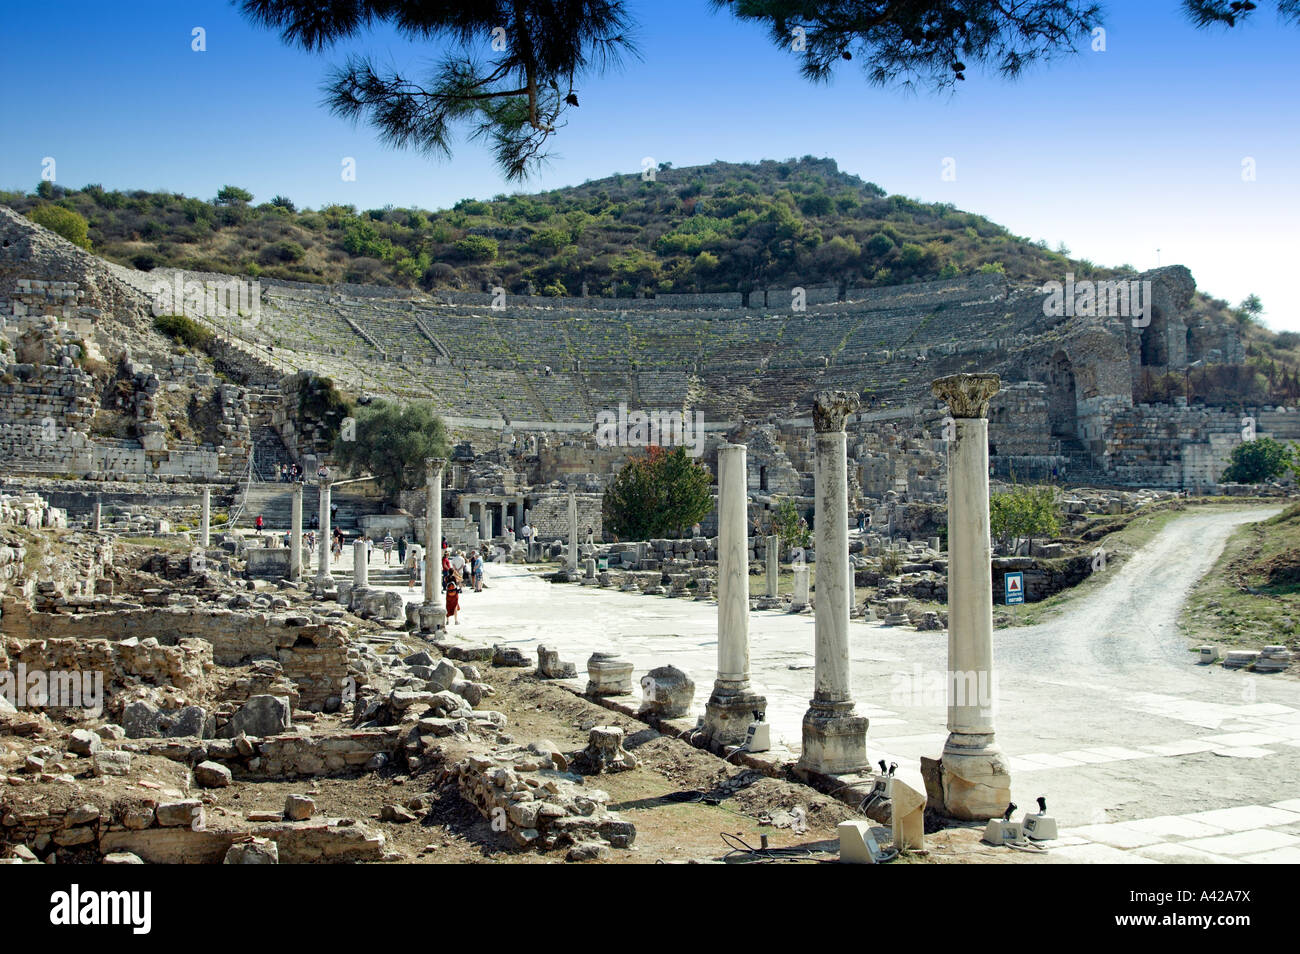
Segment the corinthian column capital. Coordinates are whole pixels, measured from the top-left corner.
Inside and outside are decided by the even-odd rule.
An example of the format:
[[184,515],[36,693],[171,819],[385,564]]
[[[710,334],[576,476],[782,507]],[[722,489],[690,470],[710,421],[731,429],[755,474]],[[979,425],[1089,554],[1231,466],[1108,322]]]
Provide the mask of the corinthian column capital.
[[933,380],[931,387],[932,393],[948,404],[951,415],[955,418],[987,418],[989,401],[1000,389],[1000,377],[996,374],[980,374],[960,373]]
[[813,413],[814,428],[816,432],[823,433],[844,431],[847,417],[857,411],[860,406],[860,400],[856,394],[843,390],[825,390],[817,393],[814,398]]

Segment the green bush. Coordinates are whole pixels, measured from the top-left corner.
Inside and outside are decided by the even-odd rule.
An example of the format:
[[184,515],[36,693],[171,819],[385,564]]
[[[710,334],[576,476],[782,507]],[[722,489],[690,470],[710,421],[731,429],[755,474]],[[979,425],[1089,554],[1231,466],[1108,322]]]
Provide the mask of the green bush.
[[194,320],[184,315],[165,315],[155,317],[153,324],[156,330],[178,342],[192,348],[205,347],[213,338],[212,332]]
[[475,262],[490,262],[495,260],[498,254],[498,244],[496,240],[484,236],[470,235],[456,242],[454,246],[456,252],[463,260]]
[[87,219],[73,210],[47,203],[36,207],[27,213],[30,220],[52,231],[81,248],[89,250],[92,246],[88,236],[89,226]]
[[1222,480],[1226,482],[1253,484],[1266,482],[1282,475],[1293,465],[1293,449],[1268,437],[1259,437],[1252,440],[1245,440],[1232,450],[1229,466],[1222,473]]

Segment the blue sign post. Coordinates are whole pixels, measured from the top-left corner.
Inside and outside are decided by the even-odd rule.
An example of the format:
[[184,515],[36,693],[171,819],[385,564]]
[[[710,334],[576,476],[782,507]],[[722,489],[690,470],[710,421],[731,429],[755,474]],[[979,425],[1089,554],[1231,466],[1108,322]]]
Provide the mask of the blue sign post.
[[1004,575],[1004,583],[1005,603],[1009,605],[1024,604],[1023,572],[1016,572],[1009,572]]

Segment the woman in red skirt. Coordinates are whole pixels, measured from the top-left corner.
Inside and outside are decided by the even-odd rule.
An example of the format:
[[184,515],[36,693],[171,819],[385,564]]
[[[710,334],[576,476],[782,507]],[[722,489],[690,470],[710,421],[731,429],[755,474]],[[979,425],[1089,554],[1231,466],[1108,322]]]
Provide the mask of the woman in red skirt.
[[458,611],[459,603],[460,583],[453,577],[448,580],[446,591],[446,613],[448,620],[455,619],[456,624],[459,625]]

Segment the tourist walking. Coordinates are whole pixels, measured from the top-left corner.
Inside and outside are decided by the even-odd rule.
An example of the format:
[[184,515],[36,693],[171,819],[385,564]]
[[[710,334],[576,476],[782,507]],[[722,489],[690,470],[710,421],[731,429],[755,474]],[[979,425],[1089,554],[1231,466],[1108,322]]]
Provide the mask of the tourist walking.
[[391,556],[394,550],[395,542],[390,532],[385,534],[381,544],[384,554],[386,567],[391,563]]
[[[418,576],[418,562],[415,547],[410,547],[403,562],[408,572],[408,591],[414,589],[416,585]],[[403,538],[403,543],[405,542],[405,538]]]
[[406,555],[409,547],[407,538],[405,534],[403,534],[398,542],[398,548],[399,564],[404,565],[406,561]]
[[473,556],[472,567],[472,573],[474,589],[477,592],[481,592],[483,587],[484,567],[484,561],[481,553],[475,552]]
[[446,616],[449,621],[455,618],[456,626],[460,623],[458,615],[459,609],[459,601],[460,587],[457,581],[453,578],[448,581],[446,589]]
[[264,526],[264,521],[263,517],[260,513],[256,518],[255,523],[255,527],[257,535],[261,536]]

